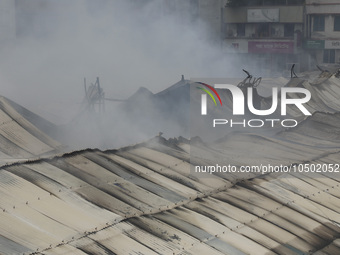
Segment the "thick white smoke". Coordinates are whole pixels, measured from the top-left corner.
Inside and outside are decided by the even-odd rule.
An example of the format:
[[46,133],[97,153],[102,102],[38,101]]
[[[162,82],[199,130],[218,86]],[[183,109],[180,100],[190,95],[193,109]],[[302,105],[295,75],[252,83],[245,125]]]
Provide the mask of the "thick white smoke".
[[0,74],[2,94],[57,124],[66,124],[76,116],[84,97],[83,78],[87,78],[88,82],[94,82],[96,77],[100,77],[106,96],[113,98],[127,98],[142,86],[156,93],[168,87],[179,80],[182,73],[188,79],[192,77],[221,77],[242,75],[239,64],[235,66],[236,59],[226,59],[221,50],[221,45],[210,43],[208,28],[202,20],[194,19],[189,14],[167,13],[158,1],[120,1],[62,0],[56,1],[48,0],[41,1],[18,1],[17,12],[17,39],[1,49]]

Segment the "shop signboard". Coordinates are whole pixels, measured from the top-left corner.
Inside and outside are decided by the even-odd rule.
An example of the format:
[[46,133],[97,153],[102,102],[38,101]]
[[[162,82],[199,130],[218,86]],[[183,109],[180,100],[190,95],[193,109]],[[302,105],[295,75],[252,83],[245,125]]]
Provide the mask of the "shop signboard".
[[248,52],[251,53],[274,53],[289,54],[293,54],[294,52],[294,42],[292,41],[252,41],[248,42]]
[[247,12],[247,21],[250,22],[279,22],[279,9],[277,8],[275,9],[248,9]]
[[325,40],[324,47],[326,49],[340,49],[340,40]]
[[306,40],[304,43],[304,47],[307,49],[324,49],[325,47],[325,41],[323,40]]

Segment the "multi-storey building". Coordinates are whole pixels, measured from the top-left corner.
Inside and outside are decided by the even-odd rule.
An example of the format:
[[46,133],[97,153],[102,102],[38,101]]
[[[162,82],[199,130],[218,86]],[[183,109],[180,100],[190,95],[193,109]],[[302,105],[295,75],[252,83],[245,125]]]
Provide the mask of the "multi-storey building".
[[304,0],[250,0],[248,1],[229,1],[222,13],[223,17],[223,31],[222,35],[223,45],[223,51],[231,57],[244,60],[244,63],[251,64],[250,68],[260,70],[265,75],[272,75],[289,69],[294,62],[299,70],[299,64],[302,52],[302,44],[304,17]]
[[309,56],[308,61],[311,65],[325,63],[340,63],[340,1],[336,0],[306,0],[305,36],[306,39],[303,47],[310,53]]
[[[115,2],[123,1],[124,3],[128,2],[139,11],[139,7],[152,2],[154,6],[155,20],[168,15],[174,16],[182,24],[193,24],[195,28],[204,24],[207,37],[217,45],[222,45],[222,51],[225,55],[233,60],[241,60],[242,67],[254,70],[260,70],[262,75],[281,75],[285,70],[289,70],[294,62],[296,66],[296,71],[314,68],[316,64],[329,63],[340,63],[340,0],[334,0],[165,0],[153,2],[149,0],[116,0]],[[19,35],[32,34],[38,36],[42,36],[56,26],[57,22],[49,22],[41,19],[48,16],[48,20],[52,20],[50,13],[54,13],[51,3],[41,0],[26,1],[22,0],[0,0],[0,12],[2,13],[0,41],[15,37],[15,33]],[[114,2],[107,0],[101,2],[101,7],[112,4]],[[89,8],[96,7],[97,3],[88,0]],[[45,11],[50,15],[36,15]]]

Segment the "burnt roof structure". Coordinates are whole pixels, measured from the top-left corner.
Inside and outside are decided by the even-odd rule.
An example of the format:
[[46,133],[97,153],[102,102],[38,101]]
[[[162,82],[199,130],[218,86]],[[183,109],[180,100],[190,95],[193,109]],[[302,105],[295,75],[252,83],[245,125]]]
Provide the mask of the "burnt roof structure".
[[[312,177],[302,173],[286,174],[248,175],[241,179],[232,175],[220,176],[207,174],[197,178],[190,170],[189,151],[189,147],[201,146],[201,143],[191,144],[184,140],[167,141],[159,136],[151,141],[131,147],[113,151],[86,150],[57,157],[3,167],[0,171],[1,178],[0,195],[0,235],[1,243],[0,250],[4,254],[186,254],[305,254],[318,251],[322,254],[337,254],[340,250],[339,242],[340,224],[340,184],[338,175],[323,172]],[[285,159],[284,155],[296,154],[295,163],[305,162],[306,158],[301,152],[300,147],[292,142],[286,142],[286,146],[271,146],[278,141],[263,140],[264,146],[270,148],[273,153],[262,161],[271,163],[271,156],[275,153]],[[310,158],[309,162],[318,163],[322,162],[337,163],[340,156],[339,146],[335,149],[331,143],[329,150],[319,151],[315,149],[308,151]],[[211,154],[222,144],[211,147]],[[240,159],[238,164],[245,164],[244,160]],[[205,159],[198,159],[197,163],[201,163]],[[245,139],[236,137],[235,140]]]
[[[340,116],[338,112],[338,102],[334,102],[334,95],[338,94],[340,82],[332,77],[310,90],[319,100],[312,101],[310,106],[319,109],[294,128],[283,130],[274,136],[247,133],[231,134],[216,142],[205,144],[198,139],[187,140],[183,138],[165,140],[161,135],[143,143],[115,150],[102,151],[89,149],[56,156],[60,151],[60,144],[44,133],[24,116],[19,114],[5,98],[0,99],[1,117],[0,135],[8,146],[1,145],[2,161],[4,165],[0,167],[0,254],[74,254],[78,255],[95,254],[251,254],[340,254],[340,182],[339,173],[326,171],[310,174],[305,172],[275,173],[247,173],[241,176],[231,173],[225,174],[193,173],[194,165],[211,165],[214,157],[236,166],[256,164],[290,165],[305,164],[340,164]],[[192,149],[203,154],[190,155]]]

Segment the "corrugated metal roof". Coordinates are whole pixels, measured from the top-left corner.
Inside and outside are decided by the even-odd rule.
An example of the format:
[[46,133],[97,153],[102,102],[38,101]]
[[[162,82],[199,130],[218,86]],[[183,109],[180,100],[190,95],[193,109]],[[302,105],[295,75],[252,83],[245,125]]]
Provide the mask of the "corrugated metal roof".
[[[270,137],[256,134],[232,134],[219,141],[208,145],[196,140],[154,138],[147,142],[118,150],[87,150],[75,152],[56,157],[36,159],[29,162],[22,162],[0,167],[0,254],[171,254],[310,254],[340,254],[340,181],[339,174],[324,172],[310,174],[304,173],[272,173],[268,174],[246,173],[246,175],[193,173],[193,166],[215,164],[214,159],[237,166],[252,164],[339,163],[340,155],[339,135],[340,113],[335,113],[338,105],[327,102],[331,89],[337,94],[340,83],[329,80],[312,88],[328,108],[334,109],[328,113],[316,112],[296,127]],[[2,132],[8,136],[8,141],[12,146],[28,153],[26,146],[35,149],[37,155],[43,151],[52,153],[58,144],[43,136],[33,134],[15,117],[8,121],[17,127],[18,133],[7,132],[5,123]],[[1,119],[9,119],[8,111],[1,111]],[[194,150],[199,153],[194,156],[189,153]]]
[[[1,176],[0,193],[0,219],[2,243],[0,250],[5,254],[38,252],[38,254],[295,254],[303,254],[320,250],[340,250],[337,239],[340,232],[340,192],[338,176],[322,173],[315,178],[300,174],[283,175],[271,174],[252,179],[236,180],[234,176],[203,178],[196,178],[190,171],[189,153],[181,149],[189,144],[184,141],[167,141],[156,137],[154,141],[115,151],[88,150],[69,154],[60,157],[4,167],[0,171]],[[316,163],[321,162],[332,155],[338,158],[340,152],[334,153],[333,147],[321,151],[311,150],[310,160]],[[296,153],[295,163],[305,161],[305,155],[299,155],[300,148],[291,146],[290,153]],[[286,150],[282,147],[272,148],[273,139],[264,141],[275,153],[284,154]]]
[[10,101],[3,97],[0,97],[0,165],[21,160],[26,160],[45,155],[53,155],[61,149],[61,144],[51,138],[35,126],[16,110],[17,106],[13,105]]
[[[317,112],[321,112],[334,113],[340,111],[340,103],[337,97],[340,93],[340,79],[329,73],[329,75],[326,75],[307,80],[298,78],[294,78],[289,81],[286,86],[298,86],[307,89],[311,94],[311,100],[303,105],[312,113]],[[287,109],[287,114],[294,117],[301,117],[301,113],[299,109],[294,107],[288,108]],[[264,100],[263,107],[267,107],[271,105],[272,100]],[[291,94],[287,94],[292,98],[299,98],[299,94]]]

